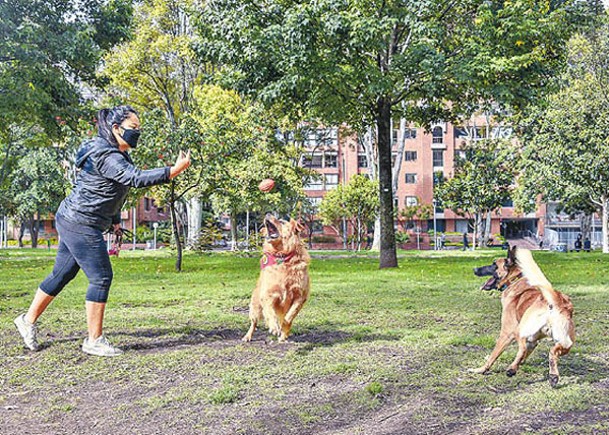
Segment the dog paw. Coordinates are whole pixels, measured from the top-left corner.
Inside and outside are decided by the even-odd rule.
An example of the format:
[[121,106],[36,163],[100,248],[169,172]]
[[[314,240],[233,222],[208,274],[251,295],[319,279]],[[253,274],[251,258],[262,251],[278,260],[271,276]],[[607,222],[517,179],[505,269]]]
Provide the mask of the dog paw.
[[470,373],[481,374],[485,374],[489,371],[484,367],[480,367],[480,368],[470,369],[466,370]]
[[241,341],[246,342],[250,342],[252,337],[247,335],[245,336],[241,339]]
[[559,380],[559,376],[557,375],[551,374],[549,377],[549,382],[552,388],[556,388],[558,384]]
[[515,370],[511,368],[510,368],[506,371],[506,375],[509,377],[514,377],[512,376],[516,375],[516,370]]

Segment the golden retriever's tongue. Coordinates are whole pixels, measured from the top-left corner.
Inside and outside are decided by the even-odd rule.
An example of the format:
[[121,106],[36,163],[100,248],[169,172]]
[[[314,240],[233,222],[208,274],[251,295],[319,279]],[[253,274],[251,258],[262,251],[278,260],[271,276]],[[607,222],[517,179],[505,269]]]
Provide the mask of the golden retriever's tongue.
[[267,221],[265,221],[265,225],[267,230],[267,234],[269,238],[277,238],[279,234],[278,229],[271,223]]

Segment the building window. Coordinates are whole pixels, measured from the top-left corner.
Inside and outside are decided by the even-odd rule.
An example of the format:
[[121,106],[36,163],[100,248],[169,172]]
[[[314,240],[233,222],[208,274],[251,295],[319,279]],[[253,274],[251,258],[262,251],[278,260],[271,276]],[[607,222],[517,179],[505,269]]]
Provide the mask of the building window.
[[305,144],[307,147],[324,146],[336,146],[338,143],[338,128],[332,128],[322,129],[324,128],[311,131],[305,136]]
[[443,167],[444,163],[443,154],[444,156],[444,150],[432,150],[433,154],[432,161],[433,159],[433,167]]
[[144,198],[144,207],[145,211],[150,211],[151,207],[151,200],[148,198]]
[[405,176],[405,180],[406,184],[416,184],[417,180],[417,174],[415,173],[406,173]]
[[474,132],[475,130],[475,138],[478,139],[485,139],[487,136],[487,130],[486,126],[483,126],[479,127],[475,127]]
[[397,196],[393,198],[393,205],[394,211],[397,211],[399,208],[399,196],[398,198]]
[[392,153],[391,158],[391,165],[392,167],[396,164],[395,163],[397,157],[397,153]]
[[443,172],[441,171],[435,171],[433,174],[433,185],[435,186],[439,184],[443,181],[444,177]]
[[437,144],[441,144],[444,142],[443,137],[443,132],[442,127],[438,126],[437,126],[433,128],[432,133],[432,143]]
[[304,187],[305,190],[315,190],[313,191],[323,190],[323,180],[321,179],[314,179],[316,180],[312,180],[306,185]]
[[312,155],[307,155],[303,156],[303,167],[310,168],[322,168],[323,160],[323,154],[321,153],[316,153]]
[[326,190],[330,190],[335,189],[338,185],[338,174],[325,174],[325,186]]
[[399,140],[399,130],[394,129],[392,132],[392,144],[397,144]]
[[417,159],[417,151],[405,151],[404,156],[405,161],[416,161]]
[[358,167],[361,168],[368,168],[368,160],[366,155],[364,154],[358,154]]
[[336,168],[338,167],[337,162],[337,153],[335,152],[328,152],[324,154],[324,167],[329,168]]
[[323,198],[321,197],[309,197],[308,200],[309,204],[314,208],[317,210],[321,203]]
[[470,224],[469,220],[463,219],[457,219],[455,222],[455,228],[456,232],[461,233],[469,233],[470,231]]
[[315,233],[323,233],[323,224],[321,221],[317,220],[316,220],[312,222],[312,232]]
[[503,207],[513,207],[513,200],[510,198],[509,198],[500,205]]
[[435,213],[444,213],[444,208],[441,202],[442,201],[436,201]]
[[406,196],[405,199],[405,205],[406,207],[410,207],[417,206],[418,204],[418,198],[415,196]]
[[417,134],[417,130],[414,128],[407,128],[405,131],[405,139],[415,139]]

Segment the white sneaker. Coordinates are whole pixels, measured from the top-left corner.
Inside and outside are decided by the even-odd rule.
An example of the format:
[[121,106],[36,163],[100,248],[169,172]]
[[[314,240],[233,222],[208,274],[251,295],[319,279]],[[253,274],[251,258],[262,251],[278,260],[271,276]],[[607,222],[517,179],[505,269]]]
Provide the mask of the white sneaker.
[[109,357],[116,356],[123,354],[123,351],[111,345],[105,337],[106,336],[102,335],[95,340],[91,341],[87,338],[83,341],[82,349],[85,353],[98,356],[105,356]]
[[37,324],[32,324],[25,319],[25,314],[23,314],[14,319],[14,322],[18,330],[22,337],[27,348],[33,351],[37,351],[41,348],[37,342]]

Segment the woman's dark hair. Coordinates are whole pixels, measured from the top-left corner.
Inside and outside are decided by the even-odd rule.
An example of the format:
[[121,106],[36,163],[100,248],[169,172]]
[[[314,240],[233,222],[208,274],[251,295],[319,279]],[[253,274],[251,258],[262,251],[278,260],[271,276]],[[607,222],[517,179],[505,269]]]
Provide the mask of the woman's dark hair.
[[121,105],[110,109],[110,108],[101,109],[98,114],[97,121],[98,119],[98,135],[114,145],[118,146],[116,139],[112,133],[112,127],[115,125],[119,125],[132,114],[139,115],[131,106],[125,105]]

